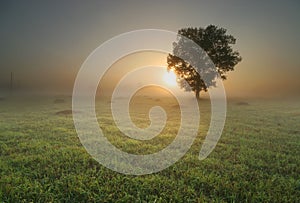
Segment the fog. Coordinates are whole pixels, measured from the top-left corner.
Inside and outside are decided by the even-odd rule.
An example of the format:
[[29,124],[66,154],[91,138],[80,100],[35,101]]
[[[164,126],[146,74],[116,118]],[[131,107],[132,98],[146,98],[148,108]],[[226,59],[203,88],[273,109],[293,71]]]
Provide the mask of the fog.
[[[227,98],[234,98],[238,97],[247,98],[271,98],[300,97],[300,82],[297,78],[299,74],[296,74],[298,70],[294,72],[266,71],[266,70],[259,72],[258,68],[252,67],[250,62],[246,59],[236,66],[235,71],[228,72],[228,79],[222,82],[224,83]],[[80,68],[58,69],[45,70],[41,68],[40,70],[19,70],[13,72],[13,86],[11,90],[11,73],[9,70],[3,71],[0,77],[0,95],[24,95],[28,94],[47,95],[72,95],[74,83],[78,72]],[[143,85],[143,80],[156,82],[163,79],[164,70],[157,71],[156,68],[166,66],[166,54],[158,52],[141,52],[128,55],[117,61],[109,68],[103,78],[99,79],[99,84],[97,93],[100,95],[111,95],[119,81],[129,72],[145,66],[149,66],[153,69],[153,73],[149,72],[147,74],[139,73],[137,80],[131,79],[122,85],[125,92],[127,87]],[[159,94],[159,90],[151,92],[152,95]],[[203,92],[201,96],[208,97],[208,94]],[[88,83],[89,78],[85,79]],[[169,88],[167,82],[165,85]],[[188,93],[191,95],[194,93]],[[185,93],[184,95],[189,95]]]

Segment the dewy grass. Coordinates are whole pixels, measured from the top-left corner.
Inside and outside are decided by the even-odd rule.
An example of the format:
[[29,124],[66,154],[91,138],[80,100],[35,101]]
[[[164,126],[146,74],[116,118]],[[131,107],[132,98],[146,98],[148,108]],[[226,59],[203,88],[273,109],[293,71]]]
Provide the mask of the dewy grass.
[[[215,150],[203,161],[198,161],[198,154],[210,121],[210,107],[208,99],[200,101],[201,117],[199,134],[193,145],[186,155],[174,165],[156,174],[140,176],[132,176],[120,174],[103,167],[98,163],[85,151],[78,138],[73,124],[72,115],[55,114],[71,108],[71,98],[64,98],[65,103],[54,103],[53,98],[35,99],[21,103],[13,99],[8,98],[0,104],[0,202],[7,202],[154,202],[201,202],[205,201],[228,202],[300,202],[300,125],[299,102],[260,101],[256,100],[247,101],[248,105],[238,105],[239,100],[230,100],[228,104],[228,111],[226,123],[222,136]],[[151,100],[165,108],[169,116],[167,126],[159,136],[149,141],[138,141],[128,138],[119,131],[111,118],[108,101],[97,101],[96,109],[99,123],[108,139],[117,147],[128,152],[138,154],[148,154],[161,150],[171,142],[176,134],[180,123],[176,106],[172,101],[165,98],[158,100]],[[145,100],[135,107],[131,116],[138,127],[145,127],[149,124],[148,111],[151,101]]]

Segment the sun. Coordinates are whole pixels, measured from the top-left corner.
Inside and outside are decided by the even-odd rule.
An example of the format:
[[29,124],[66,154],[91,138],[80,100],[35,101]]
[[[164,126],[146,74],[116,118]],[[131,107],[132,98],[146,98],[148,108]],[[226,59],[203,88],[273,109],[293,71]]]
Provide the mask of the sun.
[[171,86],[175,86],[177,84],[176,79],[176,74],[172,71],[171,71],[164,73],[164,74],[163,78],[166,83]]

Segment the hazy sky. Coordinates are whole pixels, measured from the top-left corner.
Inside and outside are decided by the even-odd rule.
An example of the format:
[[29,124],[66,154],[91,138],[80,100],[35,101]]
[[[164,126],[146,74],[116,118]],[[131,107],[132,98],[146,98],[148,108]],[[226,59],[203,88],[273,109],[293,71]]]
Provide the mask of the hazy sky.
[[283,95],[287,93],[300,95],[300,82],[298,78],[300,74],[300,2],[296,0],[292,1],[178,1],[171,0],[132,1],[55,1],[0,1],[0,40],[1,44],[0,55],[0,91],[4,91],[9,85],[10,72],[13,71],[15,76],[15,84],[20,87],[40,91],[67,91],[71,92],[76,74],[81,65],[89,54],[102,43],[119,34],[138,29],[151,28],[164,29],[176,32],[180,28],[191,26],[196,27],[204,27],[210,24],[214,24],[226,28],[228,32],[237,38],[237,43],[235,47],[243,57],[243,61],[237,66],[235,71],[228,74],[228,80],[225,84],[229,95]]

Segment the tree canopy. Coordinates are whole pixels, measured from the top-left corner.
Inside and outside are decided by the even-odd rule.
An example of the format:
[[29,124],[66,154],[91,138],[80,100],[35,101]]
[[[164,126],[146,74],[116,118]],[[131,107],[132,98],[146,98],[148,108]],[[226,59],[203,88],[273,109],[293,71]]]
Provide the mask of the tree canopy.
[[[242,59],[239,52],[233,50],[232,45],[236,44],[236,39],[231,35],[226,34],[226,29],[218,27],[214,25],[210,25],[205,28],[183,28],[178,31],[178,37],[177,41],[173,43],[173,54],[169,54],[167,58],[168,68],[167,66],[168,71],[172,70],[177,76],[177,81],[181,88],[187,91],[194,91],[197,99],[200,99],[200,91],[207,91],[209,87],[216,85],[215,80],[217,76],[224,80],[227,79],[226,72],[235,70],[233,69]],[[195,43],[190,43],[191,39]],[[212,64],[208,62],[214,62]]]

